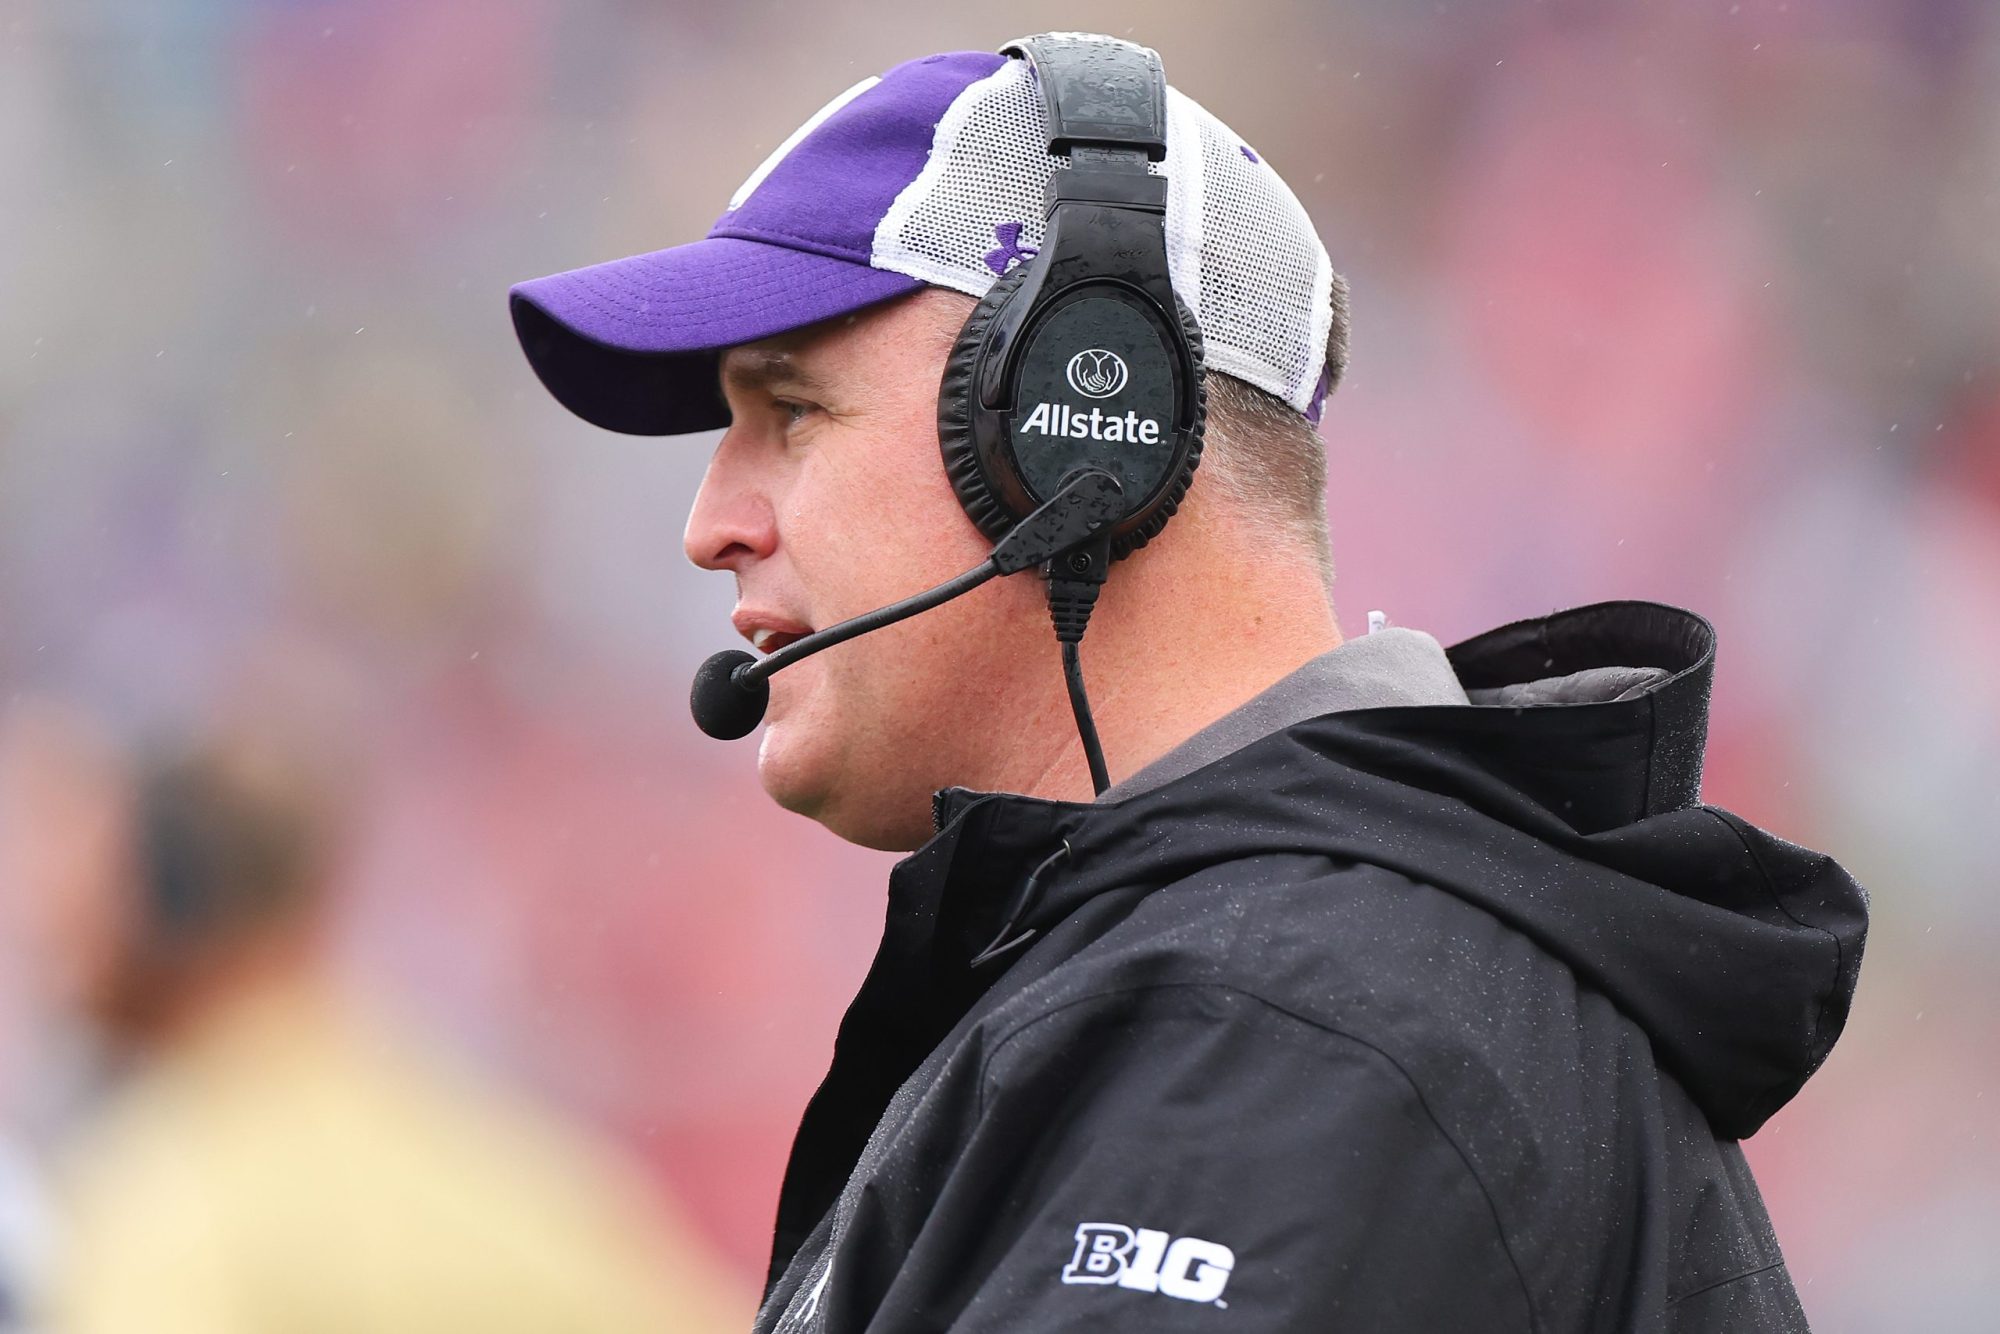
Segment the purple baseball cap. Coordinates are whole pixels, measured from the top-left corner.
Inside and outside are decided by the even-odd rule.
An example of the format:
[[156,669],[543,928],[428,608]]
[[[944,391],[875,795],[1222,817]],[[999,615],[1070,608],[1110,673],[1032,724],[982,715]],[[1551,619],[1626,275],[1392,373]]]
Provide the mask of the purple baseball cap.
[[871,264],[875,234],[890,206],[921,172],[930,153],[938,121],[967,87],[1006,63],[998,54],[961,51],[906,62],[834,99],[775,152],[701,241],[523,282],[509,294],[513,320],[523,348],[546,387],[578,416],[608,429],[637,434],[676,434],[724,427],[730,419],[716,380],[721,349],[790,331],[918,290],[922,280]]
[[[730,421],[716,374],[722,350],[838,317],[934,285],[981,297],[1008,268],[1034,257],[1044,222],[1044,185],[1064,163],[1048,154],[1044,105],[1027,62],[984,52],[953,52],[908,61],[846,90],[805,122],[751,174],[703,240],[520,283],[509,296],[516,331],[535,373],[562,404],[597,426],[634,434],[670,435],[721,428]],[[1202,323],[1209,366],[1263,387],[1312,416],[1326,389],[1326,352],[1336,278],[1305,212],[1268,163],[1204,109],[1169,90],[1167,247],[1174,286]]]

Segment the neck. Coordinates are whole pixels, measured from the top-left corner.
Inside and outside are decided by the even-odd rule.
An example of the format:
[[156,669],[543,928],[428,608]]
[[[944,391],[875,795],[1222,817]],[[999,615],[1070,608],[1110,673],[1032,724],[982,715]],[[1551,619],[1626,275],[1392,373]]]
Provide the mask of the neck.
[[[1083,672],[1110,779],[1119,783],[1319,655],[1343,643],[1324,585],[1308,562],[1271,560],[1266,550],[1217,551],[1212,543],[1199,552],[1180,547],[1149,548],[1114,570],[1082,645]],[[1056,693],[1042,707],[1039,725],[1022,733],[1040,744],[1013,758],[1011,790],[1058,800],[1090,801],[1094,794],[1086,759],[1058,679]]]

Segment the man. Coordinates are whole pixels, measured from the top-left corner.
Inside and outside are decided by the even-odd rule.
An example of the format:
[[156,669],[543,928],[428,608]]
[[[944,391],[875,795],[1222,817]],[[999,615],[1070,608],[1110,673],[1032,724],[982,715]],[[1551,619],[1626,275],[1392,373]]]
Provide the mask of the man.
[[[758,1330],[1780,1330],[1805,1322],[1737,1143],[1795,1093],[1838,1036],[1857,971],[1866,914],[1859,888],[1835,865],[1697,802],[1714,637],[1698,616],[1648,603],[1605,604],[1507,626],[1447,650],[1409,629],[1344,638],[1331,609],[1317,412],[1345,362],[1345,295],[1298,203],[1253,148],[1178,92],[1168,99],[1166,242],[1175,285],[1206,338],[1209,444],[1181,510],[1154,541],[1112,568],[1088,636],[1088,689],[1114,785],[1096,798],[1051,639],[1040,579],[1011,577],[774,673],[758,771],[773,797],[852,841],[915,852],[892,875],[884,940],[793,1147]],[[939,461],[940,378],[973,300],[1035,254],[1052,160],[1046,113],[1023,61],[963,52],[906,63],[835,98],[753,173],[705,241],[521,285],[514,320],[536,371],[563,402],[600,426],[666,434],[725,426],[686,529],[689,558],[737,579],[736,628],[763,654],[952,577],[989,553]]]
[[724,1328],[733,1303],[721,1279],[691,1260],[700,1250],[563,1128],[466,1076],[345,997],[332,978],[328,883],[341,854],[344,800],[321,755],[265,721],[238,720],[192,747],[134,767],[66,710],[19,700],[0,725],[0,827],[8,830],[6,867],[32,902],[35,951],[60,997],[101,1043],[97,1090],[65,1139],[48,1298],[32,1314],[60,1331],[214,1334],[291,1329],[434,1331],[706,1331]]

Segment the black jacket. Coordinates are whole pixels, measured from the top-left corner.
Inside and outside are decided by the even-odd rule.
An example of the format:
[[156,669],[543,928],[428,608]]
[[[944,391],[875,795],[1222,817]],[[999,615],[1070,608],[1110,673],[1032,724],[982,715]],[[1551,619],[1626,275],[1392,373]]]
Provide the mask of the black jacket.
[[[1615,602],[1503,627],[1448,651],[1473,698],[1594,667],[1663,667],[1667,679],[1597,703],[1372,709],[1329,714],[1267,737],[1162,788],[1115,803],[1084,805],[951,790],[937,796],[938,834],[894,870],[881,951],[841,1026],[831,1070],[805,1113],[785,1181],[760,1332],[819,1331],[1782,1331],[1806,1327],[1757,1190],[1738,1148],[1822,1063],[1845,1020],[1865,933],[1865,895],[1835,863],[1698,802],[1714,636],[1698,616],[1651,604]],[[1511,698],[1562,698],[1538,686]]]

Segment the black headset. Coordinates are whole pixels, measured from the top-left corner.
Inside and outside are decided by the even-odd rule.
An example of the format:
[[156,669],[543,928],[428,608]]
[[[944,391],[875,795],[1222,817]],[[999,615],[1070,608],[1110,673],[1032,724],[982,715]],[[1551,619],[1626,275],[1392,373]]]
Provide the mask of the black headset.
[[1084,690],[1078,647],[1110,565],[1159,534],[1185,496],[1201,456],[1206,407],[1201,330],[1172,287],[1165,232],[1168,180],[1147,168],[1166,157],[1167,85],[1157,52],[1092,33],[1050,33],[1009,43],[1001,53],[1027,60],[1046,103],[1050,154],[1061,160],[1048,181],[1043,242],[1034,256],[1002,275],[968,317],[947,360],[939,391],[939,432],[943,463],[961,505],[996,549],[983,564],[942,585],[804,637],[760,660],[737,649],[715,654],[698,670],[690,696],[696,723],[723,740],[748,734],[764,716],[771,674],[816,652],[939,606],[997,575],[1043,570],[1070,699],[1094,786],[1101,794],[1110,782]]
[[1109,558],[1122,558],[1159,533],[1184,497],[1201,454],[1205,413],[1202,336],[1194,316],[1173,290],[1166,241],[1167,178],[1147,169],[1166,157],[1167,85],[1158,53],[1128,42],[1093,34],[1051,33],[1010,42],[1001,54],[1026,59],[1045,99],[1050,155],[1068,161],[1051,174],[1046,193],[1047,221],[1039,252],[1001,276],[968,318],[948,359],[938,398],[942,459],[957,496],[979,530],[996,543],[1082,469],[1102,469],[1119,483],[1122,495]]

